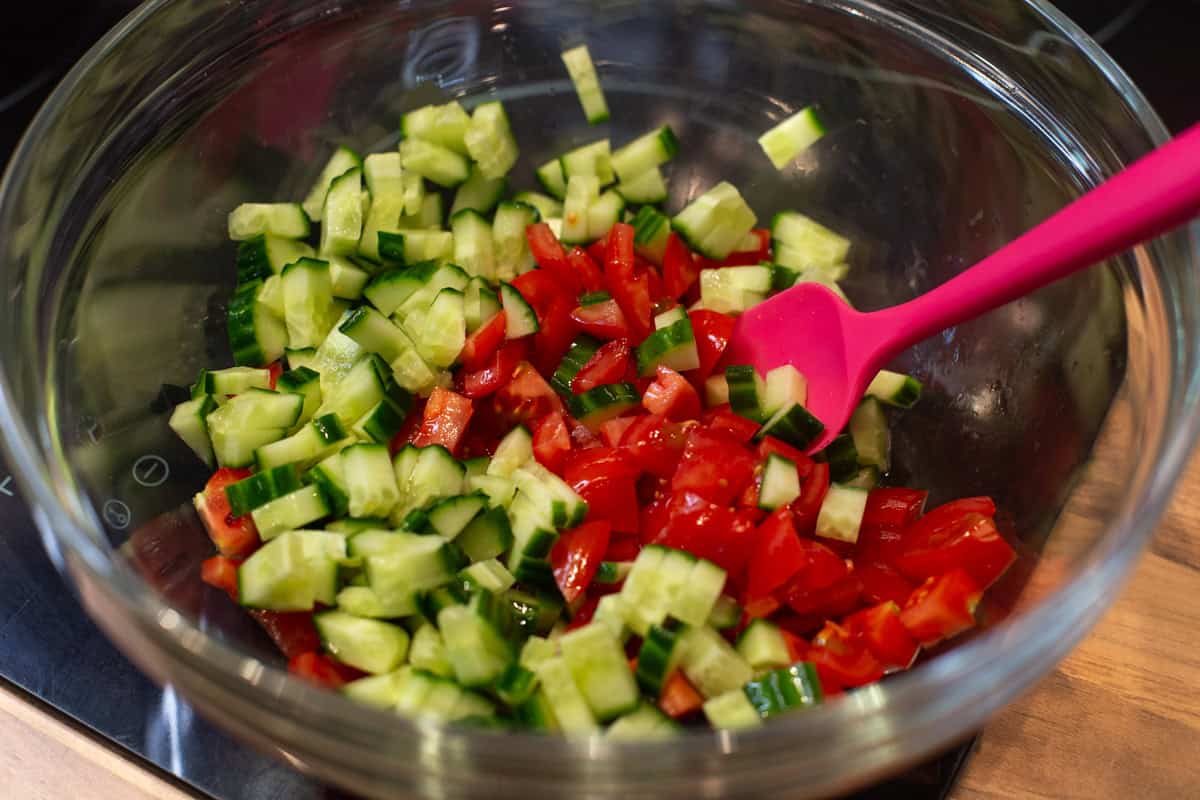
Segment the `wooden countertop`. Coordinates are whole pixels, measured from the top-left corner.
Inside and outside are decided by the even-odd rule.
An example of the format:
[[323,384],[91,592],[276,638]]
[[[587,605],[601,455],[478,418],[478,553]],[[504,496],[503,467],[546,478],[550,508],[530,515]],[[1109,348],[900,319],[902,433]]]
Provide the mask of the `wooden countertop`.
[[[995,798],[1107,799],[1196,797],[1200,791],[1200,459],[1195,457],[1151,545],[1117,602],[1087,639],[1029,695],[1001,713],[988,727],[954,794],[955,800],[988,800]],[[67,797],[95,800],[186,800],[188,795],[11,691],[0,687],[0,783],[10,800],[60,800]]]

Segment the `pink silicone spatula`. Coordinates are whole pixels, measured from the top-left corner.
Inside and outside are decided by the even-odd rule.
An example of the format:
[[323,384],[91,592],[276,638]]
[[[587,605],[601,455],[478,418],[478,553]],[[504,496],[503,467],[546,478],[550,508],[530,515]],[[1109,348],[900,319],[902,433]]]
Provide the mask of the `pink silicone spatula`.
[[824,286],[804,282],[750,309],[739,318],[728,348],[730,364],[752,364],[760,372],[791,362],[808,379],[808,410],[826,425],[824,435],[809,448],[812,452],[828,444],[845,426],[873,377],[898,352],[947,328],[973,318],[1172,229],[1200,213],[1200,128],[1198,124],[1089,192],[997,252],[932,291],[901,305],[870,313],[856,312]]

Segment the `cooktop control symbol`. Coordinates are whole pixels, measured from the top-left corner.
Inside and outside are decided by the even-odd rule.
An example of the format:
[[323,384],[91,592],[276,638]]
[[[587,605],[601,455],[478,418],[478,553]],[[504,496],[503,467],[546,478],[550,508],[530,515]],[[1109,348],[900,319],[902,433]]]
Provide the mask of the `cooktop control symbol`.
[[110,499],[102,506],[102,515],[106,523],[116,530],[124,530],[129,526],[132,516],[132,512],[128,505],[121,501],[116,499]]
[[167,461],[158,455],[148,454],[137,459],[132,468],[132,475],[137,483],[148,488],[158,487],[165,483],[171,473]]
[[12,487],[12,475],[4,475],[0,480],[0,494],[11,498],[15,496],[14,490]]

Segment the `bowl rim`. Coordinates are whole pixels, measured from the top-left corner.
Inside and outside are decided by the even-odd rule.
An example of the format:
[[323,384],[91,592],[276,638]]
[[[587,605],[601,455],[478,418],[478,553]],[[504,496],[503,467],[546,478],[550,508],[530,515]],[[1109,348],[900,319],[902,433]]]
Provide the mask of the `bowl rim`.
[[[897,730],[923,744],[905,755],[909,762],[947,743],[952,736],[932,730],[931,690],[962,686],[966,676],[990,677],[997,688],[988,698],[970,697],[976,703],[959,719],[958,734],[966,734],[1004,704],[1022,692],[1072,648],[1114,600],[1113,587],[1125,579],[1167,505],[1200,430],[1196,385],[1200,377],[1194,364],[1189,364],[1190,376],[1177,363],[1172,365],[1171,382],[1191,381],[1170,436],[1164,435],[1160,456],[1137,496],[1124,499],[1119,512],[1107,525],[1103,541],[1080,562],[1080,575],[1044,598],[1037,607],[872,690],[855,692],[841,701],[744,733],[698,731],[659,747],[701,755],[745,753],[758,759],[784,741],[834,738],[838,732],[866,724],[884,704],[905,716],[905,725]],[[631,744],[507,733],[503,736],[456,727],[444,728],[361,707],[348,715],[349,701],[313,687],[202,633],[198,626],[160,603],[154,593],[117,564],[93,541],[103,540],[102,526],[87,504],[57,492],[33,431],[22,423],[4,364],[0,363],[0,422],[3,426],[2,444],[54,562],[63,569],[61,546],[69,553],[68,569],[97,587],[147,634],[200,661],[193,666],[250,704],[266,696],[287,701],[289,713],[314,714],[322,721],[350,721],[351,730],[363,726],[411,738],[440,729],[445,737],[478,743],[497,759],[537,757],[540,762],[582,757],[623,761],[636,754],[644,758],[649,743]],[[149,0],[126,17],[85,54],[47,99],[18,145],[0,183],[0,216],[28,172],[29,150],[55,122],[66,101],[101,59],[155,14],[178,0]],[[1038,17],[1040,23],[1062,35],[1103,74],[1156,145],[1170,138],[1160,119],[1127,75],[1084,31],[1046,0],[1018,0]],[[244,678],[248,661],[258,665],[253,682]],[[1013,652],[1010,642],[1044,642]],[[970,691],[956,701],[961,708]]]

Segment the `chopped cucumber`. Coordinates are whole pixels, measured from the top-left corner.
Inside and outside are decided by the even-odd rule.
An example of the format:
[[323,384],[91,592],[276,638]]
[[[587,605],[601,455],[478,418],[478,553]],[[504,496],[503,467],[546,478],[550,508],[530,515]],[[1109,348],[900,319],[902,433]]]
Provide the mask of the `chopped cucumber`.
[[758,141],[764,152],[776,168],[781,170],[802,152],[824,136],[826,131],[815,107],[810,106],[792,115],[760,136]]
[[562,60],[574,85],[588,123],[593,125],[608,121],[609,111],[590,53],[585,44],[562,52]]
[[694,250],[711,259],[721,260],[727,257],[753,228],[758,219],[735,187],[727,182],[722,182],[695,199],[673,219],[672,226],[689,245]]

